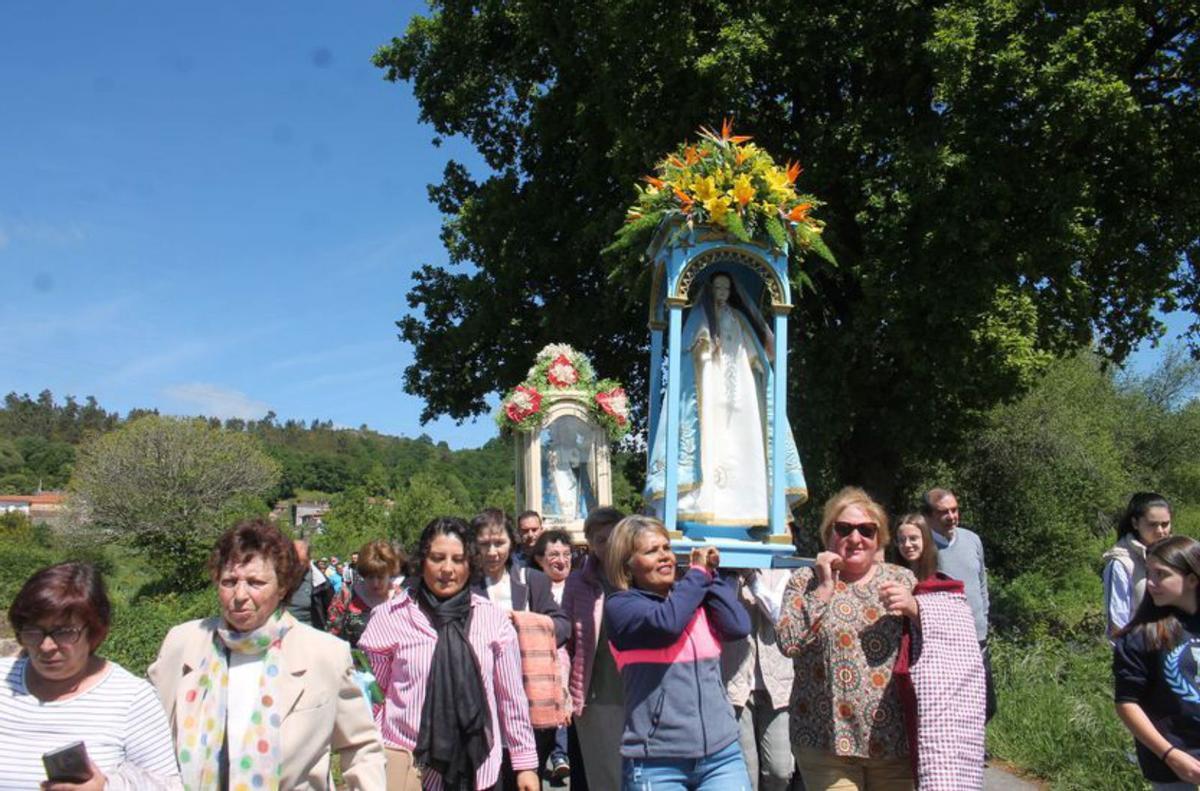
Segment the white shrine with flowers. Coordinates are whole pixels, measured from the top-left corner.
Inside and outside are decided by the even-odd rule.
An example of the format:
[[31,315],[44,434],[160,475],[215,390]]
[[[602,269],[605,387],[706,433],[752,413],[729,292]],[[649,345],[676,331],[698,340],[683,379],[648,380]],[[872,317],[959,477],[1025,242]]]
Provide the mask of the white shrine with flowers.
[[575,544],[585,544],[582,528],[587,514],[598,507],[612,504],[610,443],[623,437],[630,429],[627,394],[615,380],[597,379],[588,357],[565,344],[550,344],[539,352],[524,381],[512,389],[502,401],[496,418],[502,429],[513,433],[515,439],[517,511],[532,510],[540,513],[546,529],[567,529]]

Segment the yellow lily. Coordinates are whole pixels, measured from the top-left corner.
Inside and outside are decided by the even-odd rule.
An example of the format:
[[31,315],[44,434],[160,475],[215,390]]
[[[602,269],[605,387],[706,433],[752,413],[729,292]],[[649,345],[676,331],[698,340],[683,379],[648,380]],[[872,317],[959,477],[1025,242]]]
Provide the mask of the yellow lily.
[[730,192],[731,197],[738,202],[740,206],[745,207],[755,196],[755,190],[748,175],[744,174],[735,178],[733,188]]
[[717,196],[719,192],[712,177],[703,177],[697,179],[694,183],[693,188],[697,199],[703,203]]
[[724,224],[725,217],[730,208],[730,200],[727,196],[721,195],[714,195],[703,202],[704,207],[713,222],[722,225]]

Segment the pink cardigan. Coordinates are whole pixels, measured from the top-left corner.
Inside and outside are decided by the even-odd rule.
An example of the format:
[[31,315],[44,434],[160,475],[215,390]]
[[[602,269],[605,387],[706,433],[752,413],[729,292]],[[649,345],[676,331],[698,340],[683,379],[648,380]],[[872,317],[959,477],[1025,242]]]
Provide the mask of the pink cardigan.
[[595,558],[589,554],[581,568],[571,573],[566,582],[563,594],[562,607],[571,625],[571,633],[566,646],[571,659],[568,684],[572,700],[575,718],[584,712],[586,694],[589,687],[597,648],[605,598]]

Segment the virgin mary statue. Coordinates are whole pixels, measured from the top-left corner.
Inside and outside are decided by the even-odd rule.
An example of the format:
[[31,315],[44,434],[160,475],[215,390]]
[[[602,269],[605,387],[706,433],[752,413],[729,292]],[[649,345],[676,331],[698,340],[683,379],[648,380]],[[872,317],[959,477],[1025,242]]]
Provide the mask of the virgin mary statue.
[[[678,520],[722,526],[759,526],[769,524],[770,481],[769,467],[773,405],[773,337],[765,319],[728,273],[718,272],[703,286],[683,326],[679,373],[681,389],[678,506]],[[665,491],[666,433],[665,416],[657,423],[645,493],[661,517]],[[790,426],[783,437],[786,493],[789,504],[806,499],[807,490]]]

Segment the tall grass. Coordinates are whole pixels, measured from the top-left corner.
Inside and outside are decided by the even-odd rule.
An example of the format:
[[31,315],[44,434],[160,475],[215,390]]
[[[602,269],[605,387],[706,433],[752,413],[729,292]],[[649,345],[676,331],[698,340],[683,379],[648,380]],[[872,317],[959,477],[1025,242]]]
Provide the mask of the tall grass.
[[1138,769],[1127,756],[1133,749],[1133,739],[1114,714],[1110,648],[1104,639],[1097,637],[1069,643],[1051,636],[1036,643],[1019,644],[1001,639],[992,641],[993,668],[996,678],[999,711],[989,726],[988,741],[991,753],[1048,780],[1053,789],[1077,791],[1144,789],[1146,785]]

